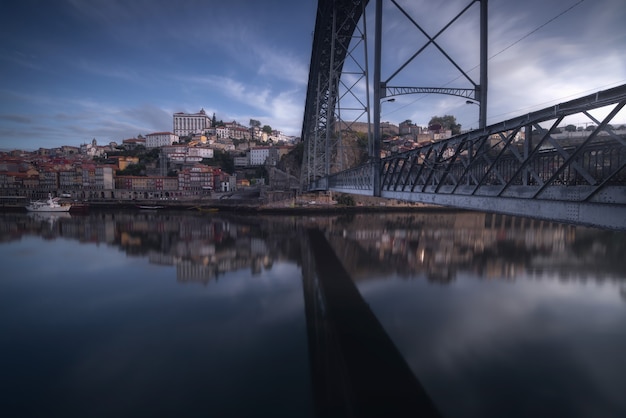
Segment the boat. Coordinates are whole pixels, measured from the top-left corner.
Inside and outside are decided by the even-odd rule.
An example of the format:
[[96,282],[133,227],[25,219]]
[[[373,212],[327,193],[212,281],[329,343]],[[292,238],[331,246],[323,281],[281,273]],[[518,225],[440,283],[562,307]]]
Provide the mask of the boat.
[[32,201],[26,206],[26,210],[30,212],[69,212],[72,206],[71,204],[59,204],[59,198],[53,198],[50,193],[47,200],[40,200]]
[[86,201],[78,201],[76,200],[72,202],[70,212],[75,213],[85,213],[89,211],[90,206],[88,202]]
[[138,208],[144,210],[156,210],[165,208],[164,206],[156,205],[137,205]]

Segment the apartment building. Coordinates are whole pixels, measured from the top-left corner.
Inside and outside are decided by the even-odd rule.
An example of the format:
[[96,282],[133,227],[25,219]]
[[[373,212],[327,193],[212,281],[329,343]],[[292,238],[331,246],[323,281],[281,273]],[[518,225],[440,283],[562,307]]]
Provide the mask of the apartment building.
[[173,133],[169,132],[154,132],[156,133],[146,134],[146,141],[145,145],[147,149],[157,148],[165,146],[170,146],[179,140],[179,136]]
[[152,176],[148,177],[142,176],[117,176],[115,179],[115,188],[122,190],[145,191],[174,191],[178,190],[178,179],[174,177]]
[[249,163],[251,166],[264,165],[267,159],[270,155],[270,151],[271,147],[257,147],[250,149],[249,155]]
[[178,175],[178,179],[179,189],[185,191],[214,190],[214,177],[215,175],[213,167],[202,165],[196,165],[190,168],[182,170]]

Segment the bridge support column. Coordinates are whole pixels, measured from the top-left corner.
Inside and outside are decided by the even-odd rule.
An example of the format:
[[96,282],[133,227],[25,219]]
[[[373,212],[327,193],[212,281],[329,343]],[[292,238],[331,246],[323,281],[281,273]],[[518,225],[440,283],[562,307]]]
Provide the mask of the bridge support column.
[[479,105],[479,129],[483,129],[486,127],[487,111],[488,70],[488,0],[480,0],[480,68]]
[[384,96],[384,86],[381,85],[381,50],[382,46],[381,42],[382,30],[382,0],[376,0],[375,11],[374,67],[374,78],[373,83],[374,87],[373,142],[373,153],[372,157],[373,165],[373,196],[381,196],[381,159],[380,155],[381,147],[380,119],[381,113],[381,100]]

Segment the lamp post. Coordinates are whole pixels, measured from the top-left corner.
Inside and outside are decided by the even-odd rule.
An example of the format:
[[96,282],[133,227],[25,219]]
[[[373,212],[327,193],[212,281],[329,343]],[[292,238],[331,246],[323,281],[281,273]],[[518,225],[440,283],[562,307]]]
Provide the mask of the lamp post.
[[479,129],[484,129],[486,125],[484,109],[483,110],[483,105],[479,102],[478,102],[471,100],[466,100],[466,104],[473,104],[478,106],[479,108]]
[[373,138],[373,143],[371,149],[372,153],[371,157],[373,173],[373,196],[380,196],[381,188],[380,177],[381,163],[380,156],[382,137],[382,130],[380,120],[382,103],[387,102],[394,102],[396,98],[391,98],[384,100],[380,96],[380,88],[375,93],[374,121]]
[[[380,109],[381,115],[382,117],[382,103],[389,102],[395,102],[396,99],[394,98],[391,98],[381,101],[381,105]],[[381,141],[382,141],[384,134],[384,126],[382,121],[380,121],[380,127],[381,131],[380,133]]]
[[[485,125],[485,122],[483,118],[483,111],[482,106],[481,104],[471,100],[466,100],[466,104],[473,104],[479,106],[479,129],[484,129]],[[473,162],[474,158],[474,153],[475,151],[473,142],[470,142],[468,152],[469,163]],[[470,184],[469,175],[467,179],[467,184],[469,185]]]

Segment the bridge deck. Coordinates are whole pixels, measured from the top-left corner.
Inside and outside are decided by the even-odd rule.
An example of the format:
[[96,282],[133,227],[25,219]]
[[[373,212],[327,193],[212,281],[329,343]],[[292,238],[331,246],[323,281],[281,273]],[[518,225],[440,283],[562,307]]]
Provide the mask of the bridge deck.
[[[617,229],[626,229],[626,132],[615,130],[610,123],[626,104],[626,84],[616,88],[600,92],[445,140],[423,145],[413,150],[382,159],[378,173],[374,170],[375,164],[371,163],[340,172],[312,183],[311,189],[336,191],[489,211]],[[583,115],[591,120],[595,129],[581,133],[557,133],[564,118],[573,115]],[[605,117],[600,119],[592,115],[591,110],[601,110]],[[380,176],[381,190],[374,190],[375,176]]]

